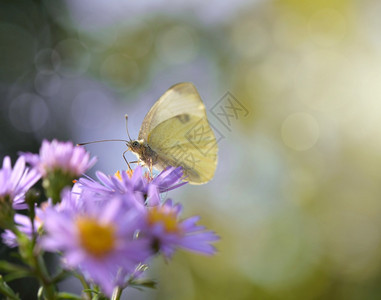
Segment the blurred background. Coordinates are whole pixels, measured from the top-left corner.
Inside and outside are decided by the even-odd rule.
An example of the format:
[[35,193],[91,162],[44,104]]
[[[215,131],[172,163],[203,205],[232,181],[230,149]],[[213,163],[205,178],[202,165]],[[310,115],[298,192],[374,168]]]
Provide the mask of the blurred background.
[[[214,179],[206,185],[185,187],[168,195],[185,206],[184,216],[202,215],[201,223],[218,232],[222,239],[217,245],[219,254],[210,258],[179,252],[168,265],[160,258],[155,261],[148,275],[158,280],[158,290],[128,291],[125,299],[180,299],[381,299],[381,8],[379,0],[270,0],[182,1],[148,0],[136,1],[100,0],[20,1],[0,1],[0,155],[16,158],[18,151],[38,152],[42,139],[70,140],[75,143],[114,138],[126,138],[124,114],[129,114],[129,130],[132,137],[136,137],[145,114],[157,99],[173,84],[184,81],[194,82],[207,108],[209,120],[215,131],[219,145],[219,165]],[[117,170],[126,168],[122,155],[126,145],[114,142],[86,146],[100,160],[89,174],[97,170],[112,174]],[[32,299],[35,283],[15,283],[24,299]],[[73,279],[65,282],[63,288],[79,292],[79,282]],[[1,256],[7,255],[8,249],[1,247]]]

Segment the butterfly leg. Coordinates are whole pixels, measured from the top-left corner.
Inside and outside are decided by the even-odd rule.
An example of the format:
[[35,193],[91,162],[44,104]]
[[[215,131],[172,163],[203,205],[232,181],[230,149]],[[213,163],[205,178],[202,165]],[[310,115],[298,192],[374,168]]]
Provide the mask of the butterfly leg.
[[127,150],[123,152],[123,157],[125,161],[128,166],[129,169],[132,173],[132,167],[131,169],[130,165],[125,156],[125,153],[129,151],[130,150]]
[[128,166],[130,171],[132,171],[131,166],[130,168],[130,164],[134,164],[132,163],[136,164],[139,164],[140,166],[141,161],[140,160],[132,161],[128,162],[124,156],[124,158]]
[[152,179],[153,177],[153,168],[152,159],[150,159],[149,161],[149,165],[150,175]]
[[141,160],[137,160],[135,161],[131,161],[130,164],[132,164],[132,163],[140,165],[141,164]]

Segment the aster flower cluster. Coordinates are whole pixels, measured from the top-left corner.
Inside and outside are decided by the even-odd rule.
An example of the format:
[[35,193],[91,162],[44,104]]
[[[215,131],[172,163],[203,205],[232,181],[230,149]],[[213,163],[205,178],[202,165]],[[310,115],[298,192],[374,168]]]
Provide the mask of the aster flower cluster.
[[[156,176],[144,171],[139,165],[134,170],[120,171],[111,176],[97,171],[95,180],[83,174],[97,162],[83,147],[75,146],[70,142],[53,141],[44,141],[39,154],[21,153],[13,168],[9,157],[5,157],[0,172],[0,227],[5,230],[2,236],[3,242],[10,247],[17,247],[24,265],[15,265],[8,262],[0,265],[0,269],[11,274],[23,270],[25,276],[34,276],[41,282],[40,299],[99,299],[119,299],[123,290],[129,286],[153,287],[155,282],[145,278],[145,272],[154,257],[160,255],[169,261],[177,250],[181,249],[206,255],[212,255],[216,253],[213,243],[219,239],[216,234],[197,224],[199,217],[195,216],[181,220],[182,206],[174,203],[171,199],[163,200],[162,194],[186,184],[182,180],[183,174],[181,168],[170,167]],[[55,285],[70,274],[80,279],[84,289],[82,296],[59,292]],[[56,274],[49,274],[43,260],[44,251],[56,253],[61,257],[61,270]],[[19,299],[17,295],[0,275],[0,292],[10,299]],[[43,202],[33,186],[41,179],[46,198]]]

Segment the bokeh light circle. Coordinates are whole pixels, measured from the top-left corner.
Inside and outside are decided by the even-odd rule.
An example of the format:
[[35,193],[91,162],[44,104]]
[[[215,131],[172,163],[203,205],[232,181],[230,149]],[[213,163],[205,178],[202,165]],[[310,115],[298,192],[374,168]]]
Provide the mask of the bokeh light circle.
[[190,28],[183,26],[175,26],[169,28],[161,34],[158,38],[156,46],[157,53],[160,58],[165,62],[171,64],[178,64],[185,63],[191,61],[195,57],[197,53],[199,48],[197,35]]
[[268,47],[269,41],[269,34],[262,25],[254,19],[246,19],[236,25],[233,29],[231,33],[231,43],[233,48],[239,54],[246,58],[251,58],[256,57],[266,51]]
[[140,74],[140,70],[138,64],[132,59],[123,54],[116,53],[109,56],[104,60],[100,68],[100,74],[103,79],[108,82],[112,85],[118,88],[128,89],[130,87],[134,85],[139,78]]
[[85,45],[80,41],[76,39],[67,39],[58,43],[55,49],[59,54],[61,58],[61,63],[60,67],[58,71],[61,75],[68,77],[76,77],[84,74],[87,70],[90,64],[91,58],[90,53]]
[[12,101],[9,107],[9,118],[13,126],[17,129],[24,132],[35,132],[43,127],[47,121],[49,117],[49,110],[45,102],[42,98],[35,94],[29,93],[25,93],[12,100]]
[[56,51],[52,49],[42,49],[35,55],[34,59],[34,63],[37,70],[41,72],[50,73],[57,71],[60,65],[60,60],[61,62],[60,56],[57,51]]
[[314,117],[309,114],[305,113],[295,113],[288,116],[282,124],[281,133],[283,141],[287,146],[293,149],[298,151],[302,151],[307,150],[313,147],[319,138],[320,130],[319,126],[317,122]]
[[61,87],[61,79],[59,75],[54,73],[50,74],[44,73],[46,72],[38,72],[36,76],[34,82],[34,86],[36,90],[41,96],[45,96],[50,97],[56,95],[59,91]]
[[103,93],[99,91],[92,91],[88,90],[80,93],[75,97],[72,103],[71,110],[71,115],[76,124],[81,127],[87,129],[97,129],[102,127],[106,125],[108,121],[111,114],[110,99]]
[[118,38],[118,27],[113,27],[109,28],[105,28],[100,30],[99,28],[93,29],[95,28],[78,29],[78,37],[82,43],[86,46],[89,51],[93,53],[101,53],[113,47]]
[[128,22],[128,27],[124,30],[119,32],[119,35],[117,36],[116,47],[129,57],[136,59],[141,58],[149,54],[153,47],[154,41],[154,34],[153,30],[152,25],[146,22],[134,20],[131,25]]

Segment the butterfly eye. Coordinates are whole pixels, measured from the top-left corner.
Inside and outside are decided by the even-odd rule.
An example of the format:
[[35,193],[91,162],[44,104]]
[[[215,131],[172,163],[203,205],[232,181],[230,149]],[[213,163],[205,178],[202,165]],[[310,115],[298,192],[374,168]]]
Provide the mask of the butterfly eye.
[[135,141],[132,143],[133,148],[134,147],[138,147],[140,145],[139,142]]

